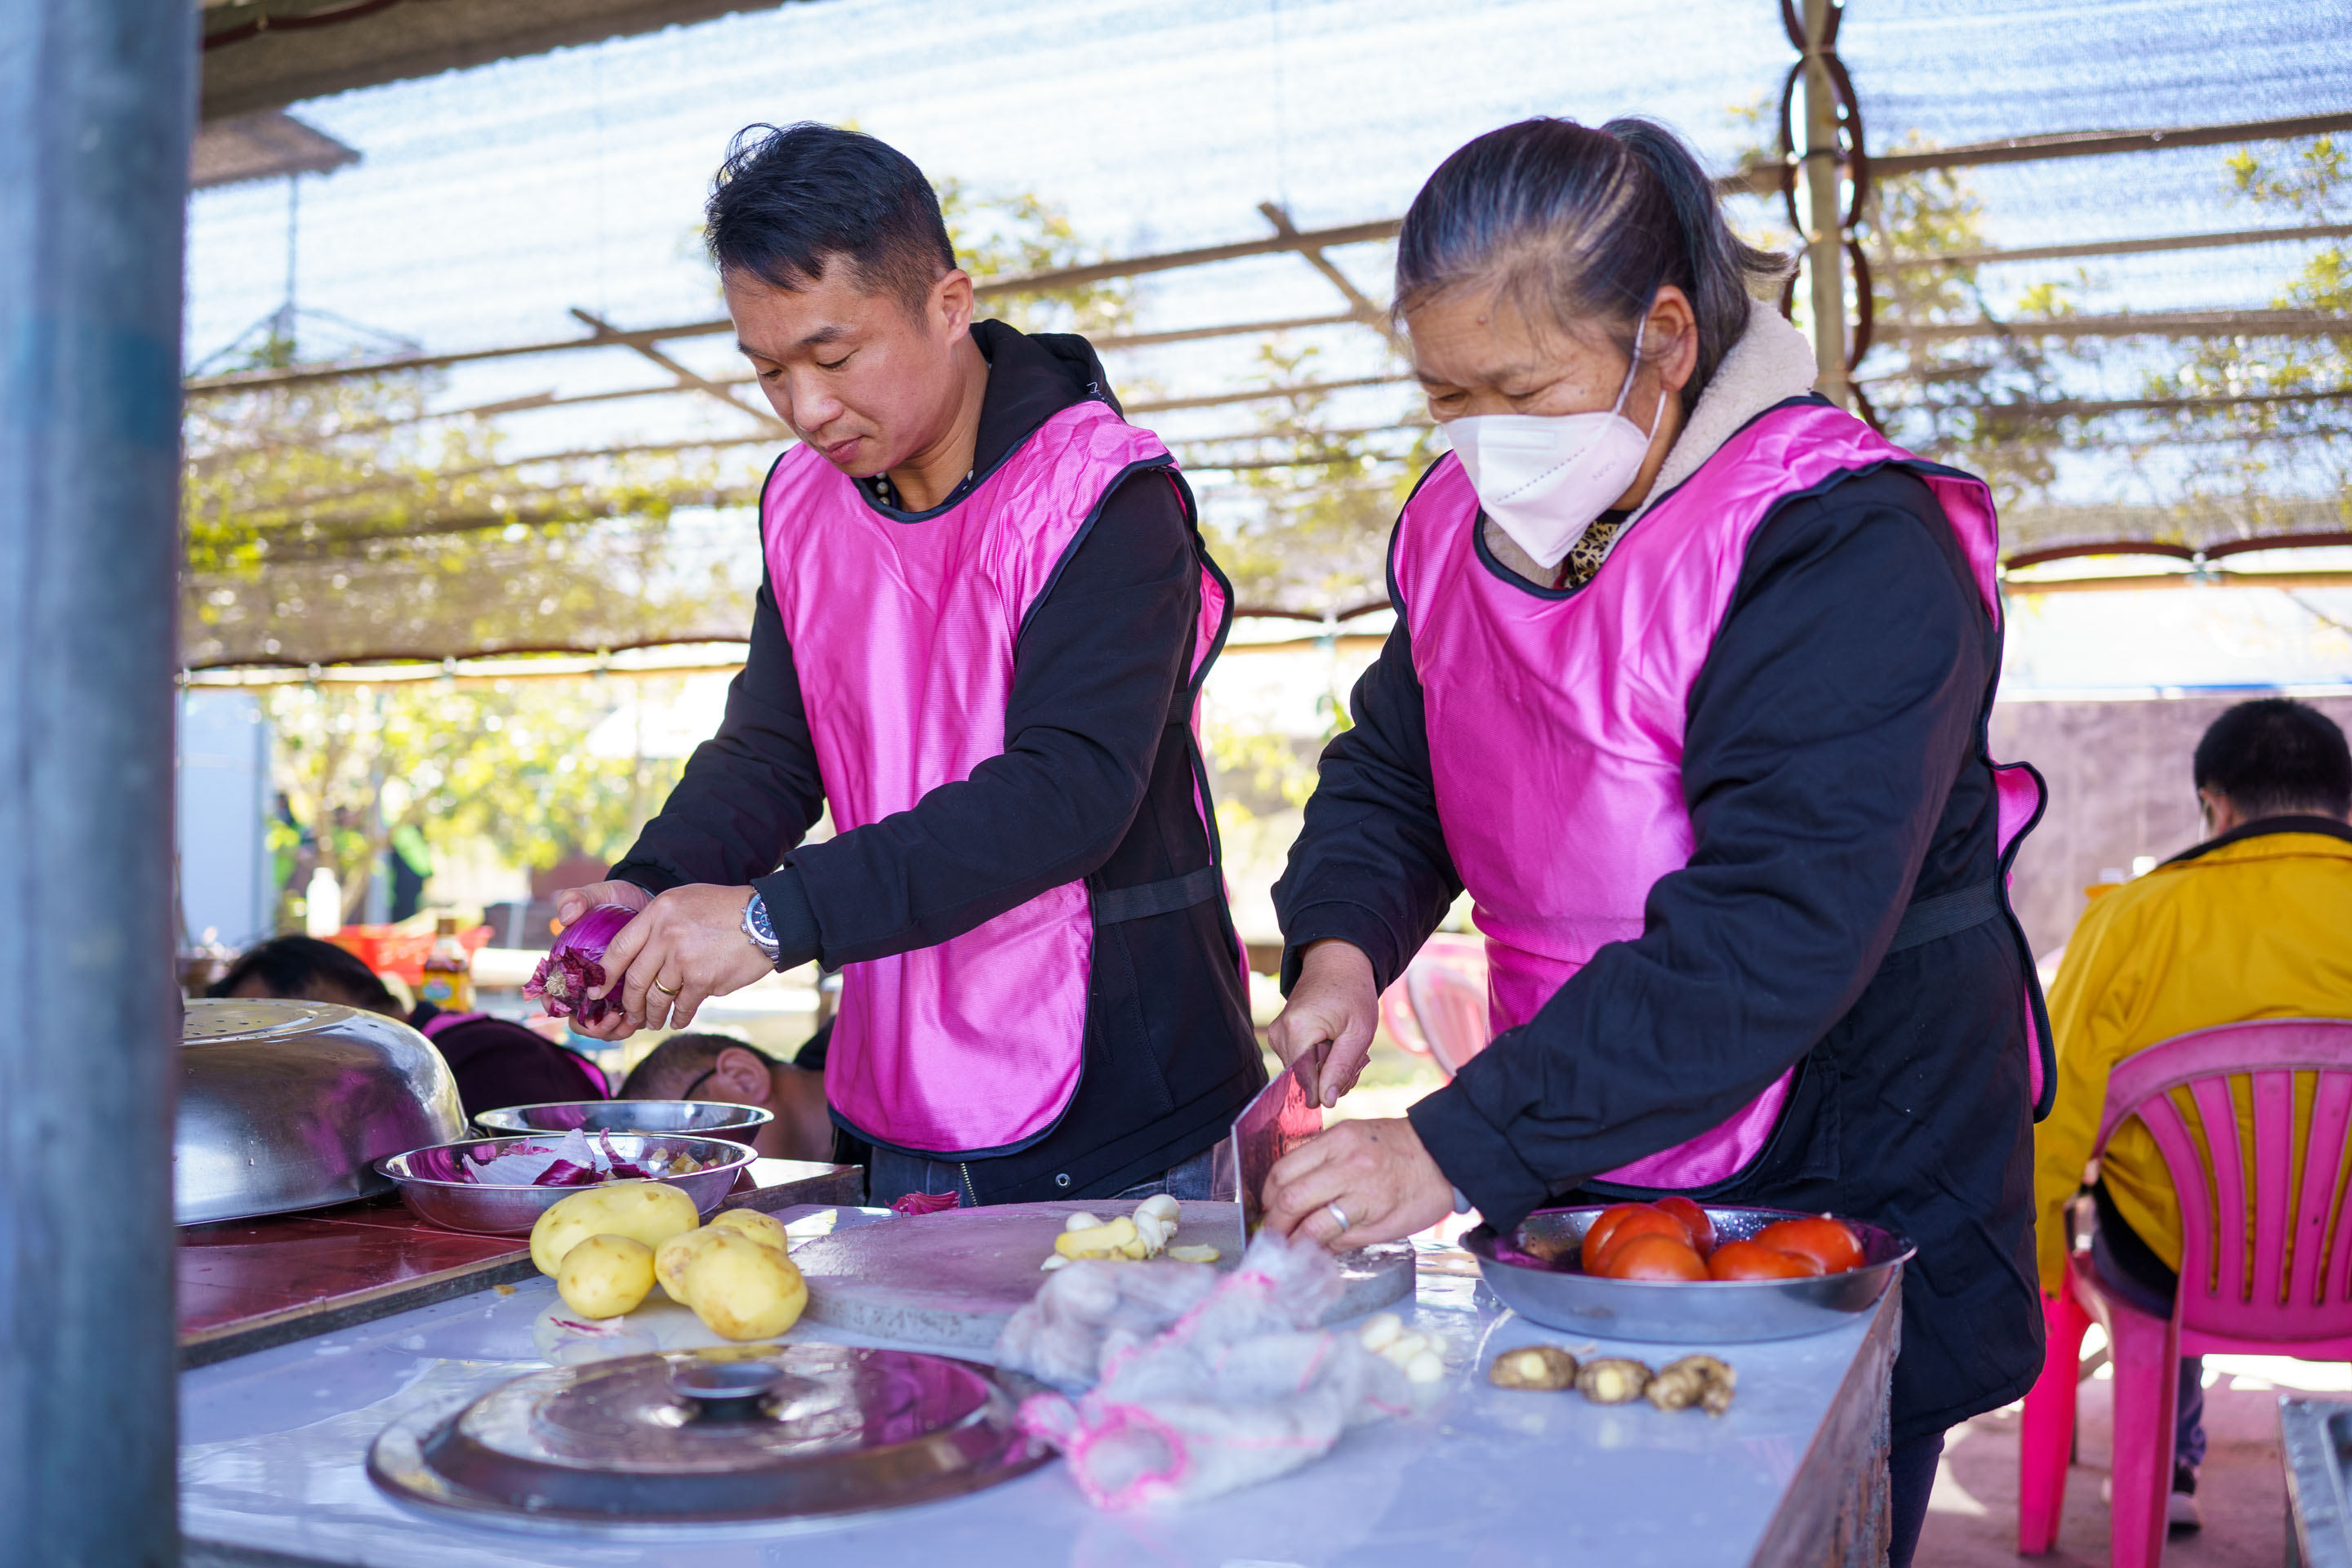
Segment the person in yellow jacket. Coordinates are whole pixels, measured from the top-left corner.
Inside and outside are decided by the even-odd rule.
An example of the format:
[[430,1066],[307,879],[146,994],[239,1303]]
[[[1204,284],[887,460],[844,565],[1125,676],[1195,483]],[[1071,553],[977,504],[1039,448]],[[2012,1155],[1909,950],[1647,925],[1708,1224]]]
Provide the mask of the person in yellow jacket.
[[[2092,1261],[2104,1284],[2139,1305],[2168,1315],[2182,1247],[2179,1205],[2156,1142],[2136,1119],[2116,1131],[2095,1174],[2086,1172],[2114,1067],[2137,1051],[2181,1034],[2221,1024],[2273,1017],[2352,1017],[2352,756],[2341,730],[2315,708],[2273,698],[2233,706],[2205,732],[2192,766],[2209,838],[2137,879],[2095,896],[2070,940],[2048,1000],[2059,1069],[2054,1108],[2035,1131],[2039,1260],[2042,1290],[2055,1295],[2067,1268],[2067,1205],[2088,1183],[2099,1218]],[[2195,1529],[2194,1475],[2202,1454],[2200,1365],[2184,1362],[2172,1516],[2176,1528]],[[2252,1140],[2251,1112],[2241,1110],[2241,1137]]]

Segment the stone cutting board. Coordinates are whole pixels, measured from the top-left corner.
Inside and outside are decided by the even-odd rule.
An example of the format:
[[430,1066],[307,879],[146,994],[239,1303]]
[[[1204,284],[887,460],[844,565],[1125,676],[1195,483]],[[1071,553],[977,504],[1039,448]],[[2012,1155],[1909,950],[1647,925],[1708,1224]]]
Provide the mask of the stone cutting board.
[[[791,1251],[810,1289],[805,1318],[839,1328],[909,1344],[985,1353],[992,1349],[1008,1318],[1029,1300],[1049,1276],[1040,1267],[1070,1215],[1083,1211],[1106,1220],[1132,1213],[1136,1200],[1097,1200],[996,1205],[890,1219],[797,1242]],[[1375,1310],[1411,1293],[1415,1281],[1412,1247],[1395,1242],[1339,1255],[1346,1286],[1323,1321],[1338,1322]],[[1174,1244],[1217,1246],[1221,1270],[1235,1268],[1242,1253],[1239,1206],[1232,1203],[1184,1202]]]

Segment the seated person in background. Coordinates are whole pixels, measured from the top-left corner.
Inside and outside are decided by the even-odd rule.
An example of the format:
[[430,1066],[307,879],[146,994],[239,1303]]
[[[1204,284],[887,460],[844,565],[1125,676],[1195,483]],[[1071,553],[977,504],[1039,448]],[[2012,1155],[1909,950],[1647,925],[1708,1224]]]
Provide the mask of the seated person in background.
[[771,1111],[775,1119],[760,1129],[752,1140],[755,1152],[762,1157],[828,1162],[834,1159],[835,1134],[824,1095],[823,1059],[827,1033],[821,1030],[792,1065],[780,1061],[742,1042],[725,1036],[692,1032],[675,1034],[658,1045],[631,1070],[615,1098],[623,1100],[702,1100],[757,1106]]
[[[2091,902],[2068,945],[2048,999],[2059,1070],[2055,1109],[2036,1132],[2041,1285],[2054,1296],[2064,1276],[2070,1233],[2066,1209],[2083,1187],[2112,1068],[2133,1053],[2184,1033],[2238,1021],[2299,1016],[2352,1018],[2352,756],[2341,730],[2317,710],[2286,699],[2269,699],[2235,705],[2210,726],[2194,753],[2193,776],[2209,837],[2203,843]],[[2089,1189],[2096,1217],[2092,1263],[2104,1287],[2147,1310],[2170,1315],[2182,1247],[2179,1208],[2165,1164],[2146,1128],[2135,1119],[2116,1131]],[[2201,1358],[2183,1360],[2171,1517],[2176,1531],[2199,1528],[2194,1481],[2203,1455]],[[2241,1137],[2252,1142],[2251,1115],[2241,1111]]]
[[330,942],[301,935],[270,939],[247,951],[208,993],[214,997],[298,999],[344,1005],[403,1020],[429,1037],[452,1069],[465,1113],[470,1118],[484,1111],[517,1105],[609,1098],[603,1074],[585,1059],[519,1024],[476,1013],[451,1013],[424,1002],[406,1013],[375,973],[355,955]]

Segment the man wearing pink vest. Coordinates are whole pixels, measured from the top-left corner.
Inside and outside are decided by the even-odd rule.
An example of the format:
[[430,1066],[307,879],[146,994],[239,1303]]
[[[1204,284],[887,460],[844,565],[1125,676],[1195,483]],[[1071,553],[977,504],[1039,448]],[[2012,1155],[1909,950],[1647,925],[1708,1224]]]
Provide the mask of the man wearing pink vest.
[[[909,160],[871,137],[808,123],[740,137],[709,198],[707,232],[743,351],[775,410],[802,439],[771,468],[760,506],[765,568],[747,658],[720,728],[607,881],[562,897],[563,920],[601,900],[641,910],[608,951],[621,1013],[586,1030],[614,1039],[642,1026],[687,1027],[701,1002],[811,959],[843,971],[842,1000],[824,1052],[824,1093],[844,1139],[867,1152],[870,1201],[950,1191],[965,1205],[1142,1194],[1211,1196],[1213,1152],[1231,1118],[1262,1082],[1193,719],[1198,689],[1230,623],[1229,591],[1199,541],[1190,493],[1159,438],[1125,422],[1089,344],[972,320],[972,280],[957,267],[933,189]],[[829,809],[833,837],[806,837]]]
[[1817,373],[1806,338],[1761,303],[1785,270],[1731,235],[1706,173],[1672,135],[1650,122],[1531,121],[1481,136],[1447,159],[1412,204],[1399,240],[1397,298],[1429,403],[1451,446],[1402,509],[1389,559],[1397,624],[1354,697],[1355,726],[1331,744],[1277,898],[1289,1004],[1270,1037],[1333,1100],[1354,1080],[1386,986],[1465,889],[1489,956],[1491,1044],[1402,1118],[1343,1121],[1276,1164],[1264,1190],[1269,1225],[1344,1247],[1409,1234],[1470,1205],[1505,1232],[1537,1207],[1679,1193],[1726,1205],[1838,1213],[1911,1237],[1892,1398],[1890,1563],[1911,1561],[1946,1428],[2021,1395],[2042,1362],[2031,1202],[2032,1120],[2052,1078],[2030,957],[2002,890],[2011,855],[2041,804],[2038,781],[1986,755],[1986,727],[2001,658],[1996,518],[1982,482],[1912,457],[1811,391]]

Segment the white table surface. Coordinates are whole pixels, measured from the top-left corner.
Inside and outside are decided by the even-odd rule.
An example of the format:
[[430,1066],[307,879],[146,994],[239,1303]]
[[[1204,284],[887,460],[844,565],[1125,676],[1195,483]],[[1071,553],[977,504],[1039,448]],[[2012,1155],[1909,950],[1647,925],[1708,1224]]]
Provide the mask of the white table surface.
[[[1486,1384],[1483,1370],[1496,1352],[1533,1342],[1588,1345],[1520,1320],[1461,1268],[1467,1255],[1450,1249],[1427,1256],[1409,1319],[1442,1342],[1449,1375],[1441,1398],[1422,1416],[1356,1429],[1322,1459],[1277,1480],[1178,1511],[1116,1514],[1089,1508],[1057,1463],[965,1499],[849,1521],[721,1530],[683,1528],[656,1544],[530,1535],[447,1522],[395,1506],[365,1478],[365,1451],[392,1416],[426,1402],[452,1409],[504,1380],[546,1366],[532,1347],[531,1323],[553,1295],[551,1280],[487,1291],[184,1373],[181,1381],[182,1521],[193,1549],[208,1542],[372,1568],[470,1568],[558,1563],[581,1568],[993,1568],[1037,1564],[1300,1568],[1349,1564],[1734,1564],[1748,1563],[1866,1336],[1871,1318],[1809,1340],[1713,1348],[1739,1372],[1738,1397],[1727,1416],[1593,1405],[1576,1394],[1506,1392]],[[811,1322],[791,1337],[841,1343],[883,1343]],[[1602,1344],[1657,1365],[1683,1352],[1673,1347]],[[866,1213],[808,1214],[816,1224],[863,1222]]]

